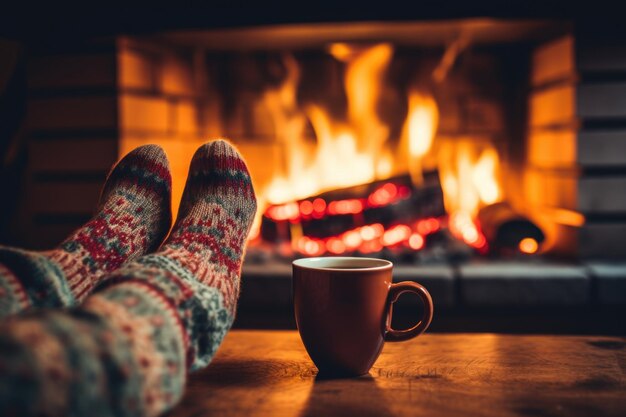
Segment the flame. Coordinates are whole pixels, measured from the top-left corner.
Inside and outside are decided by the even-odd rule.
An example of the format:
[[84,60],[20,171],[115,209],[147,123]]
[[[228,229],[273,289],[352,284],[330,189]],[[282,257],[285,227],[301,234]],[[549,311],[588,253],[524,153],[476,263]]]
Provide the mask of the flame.
[[[486,242],[475,219],[481,207],[501,201],[502,193],[498,177],[499,171],[499,159],[497,151],[492,146],[484,144],[479,145],[470,139],[458,141],[448,141],[442,145],[442,150],[439,160],[439,170],[442,177],[442,186],[444,194],[444,203],[450,218],[450,229],[452,233],[470,245],[479,248],[485,247]],[[483,147],[483,151],[478,151],[479,147]]]
[[[251,109],[244,106],[244,113],[260,111],[269,115],[269,121],[263,120],[263,129],[273,127],[275,142],[283,153],[279,163],[263,167],[263,175],[253,175],[260,184],[255,184],[260,208],[248,238],[254,239],[260,235],[261,216],[265,213],[271,220],[288,222],[293,242],[279,248],[294,248],[302,253],[313,255],[327,252],[339,254],[357,247],[364,253],[374,252],[386,246],[405,245],[419,251],[424,245],[424,238],[442,227],[442,219],[425,219],[413,225],[394,225],[386,229],[380,224],[367,225],[323,241],[306,237],[297,222],[301,219],[320,219],[327,215],[359,215],[368,208],[385,206],[407,197],[411,189],[388,182],[365,198],[330,201],[310,198],[324,191],[386,179],[395,174],[409,172],[417,185],[421,180],[423,167],[438,168],[451,230],[466,242],[476,247],[484,247],[484,238],[475,219],[479,208],[502,200],[502,192],[498,178],[499,164],[496,148],[477,144],[474,138],[444,140],[437,132],[440,114],[434,97],[422,86],[408,91],[408,96],[403,96],[386,86],[387,74],[394,52],[391,44],[359,45],[344,43],[333,43],[326,49],[343,71],[342,87],[345,93],[346,114],[338,114],[317,102],[299,103],[298,92],[302,73],[298,62],[292,54],[283,54],[281,67],[285,75],[279,84],[266,87]],[[172,140],[169,136],[160,142],[177,163],[172,168],[174,172],[173,197],[175,211],[184,187],[188,162],[195,149],[206,139]],[[456,41],[450,44],[440,64],[433,73],[430,89],[444,81],[459,55],[469,44],[469,38],[462,32]],[[378,108],[390,98],[407,101],[407,115],[405,121],[395,120],[392,129],[381,117]],[[585,218],[579,213],[557,208],[552,214],[559,224],[582,225]],[[122,154],[153,139],[126,135],[120,141]],[[242,117],[241,127],[245,132],[257,118]],[[131,119],[130,105],[121,110],[125,119]],[[403,127],[398,137],[390,137],[399,127]],[[530,244],[523,243],[528,251]]]
[[385,73],[393,54],[393,48],[388,44],[379,44],[365,50],[349,63],[346,69],[344,84],[347,96],[348,110],[348,119],[354,127],[360,140],[360,145],[370,155],[374,155],[381,150],[389,134],[389,129],[386,124],[381,121],[376,110],[382,87]]
[[[384,148],[389,134],[389,128],[379,119],[376,110],[386,70],[393,54],[393,48],[388,44],[381,44],[366,48],[352,48],[346,44],[333,44],[329,51],[346,63],[344,84],[348,106],[346,120],[336,121],[327,110],[313,103],[302,110],[297,105],[297,88],[300,77],[300,71],[294,58],[288,54],[284,59],[287,75],[281,85],[267,91],[262,98],[276,128],[277,138],[284,146],[286,163],[281,172],[277,173],[263,193],[265,202],[277,204],[304,198],[327,190],[370,182],[377,178],[384,178],[390,175],[393,168],[391,153]],[[308,144],[305,131],[308,120],[313,128],[318,145],[312,150]]]
[[[409,171],[415,184],[421,183],[423,166],[436,167],[439,172],[450,231],[469,245],[481,249],[486,248],[486,241],[476,220],[479,209],[485,205],[496,203],[503,198],[499,178],[499,159],[497,149],[474,138],[436,138],[439,120],[439,110],[433,96],[422,89],[409,90],[407,114],[399,142],[391,149],[390,128],[381,118],[377,110],[385,91],[385,76],[394,52],[392,46],[386,43],[369,46],[336,43],[328,46],[327,52],[345,66],[343,83],[347,107],[343,118],[315,101],[300,107],[296,95],[300,79],[300,69],[294,57],[286,54],[283,59],[287,74],[281,84],[266,91],[262,97],[262,103],[267,108],[275,128],[277,140],[283,145],[284,162],[261,193],[261,204],[272,204],[265,214],[272,220],[296,223],[303,219],[318,219],[328,215],[357,215],[369,207],[384,206],[407,196],[410,192],[390,182],[385,184],[365,198],[326,202],[319,198],[311,201],[310,197],[328,190],[362,184],[389,177],[395,172]],[[385,230],[369,224],[327,239],[317,239],[292,233],[292,247],[301,253],[311,255],[326,253],[339,254],[356,250],[369,253],[387,246],[404,245],[418,251],[424,246],[424,236],[440,229],[440,219],[427,219],[412,225],[395,225]],[[313,142],[307,133],[307,126],[311,127],[315,135]]]
[[405,134],[408,140],[408,170],[411,176],[413,183],[420,185],[423,179],[422,175],[423,159],[428,154],[432,147],[436,133],[439,115],[438,109],[435,101],[432,96],[417,92],[411,92],[409,96],[408,109],[408,113],[405,125]]
[[496,176],[497,167],[499,158],[495,149],[487,149],[482,154],[480,158],[473,167],[472,178],[473,184],[478,195],[481,201],[486,204],[493,204],[500,200],[501,193]]
[[409,97],[409,109],[407,121],[409,140],[409,153],[412,157],[421,158],[426,155],[432,146],[438,121],[438,108],[432,96],[427,96],[417,93],[412,93]]
[[581,227],[585,224],[585,219],[584,215],[575,211],[566,209],[556,208],[550,208],[545,210],[546,214],[550,216],[552,221],[559,224],[566,225],[573,227]]

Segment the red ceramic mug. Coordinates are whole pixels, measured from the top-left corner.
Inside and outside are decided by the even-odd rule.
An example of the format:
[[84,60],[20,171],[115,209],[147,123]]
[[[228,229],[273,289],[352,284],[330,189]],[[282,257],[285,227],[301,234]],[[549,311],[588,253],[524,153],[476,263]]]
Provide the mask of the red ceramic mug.
[[[383,259],[350,257],[319,257],[299,259],[293,262],[293,291],[296,323],[303,342],[310,357],[321,373],[354,376],[366,374],[379,356],[385,341],[402,341],[416,337],[426,330],[433,318],[433,304],[431,296],[423,286],[411,281],[392,283],[392,262]],[[423,300],[424,311],[420,321],[412,328],[404,330],[391,329],[392,304],[405,292],[415,293]]]

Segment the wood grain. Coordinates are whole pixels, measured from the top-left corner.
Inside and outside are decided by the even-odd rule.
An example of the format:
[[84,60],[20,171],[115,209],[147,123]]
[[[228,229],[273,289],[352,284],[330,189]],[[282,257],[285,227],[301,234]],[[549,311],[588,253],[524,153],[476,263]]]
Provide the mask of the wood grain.
[[525,336],[482,334],[425,335],[408,342],[386,344],[382,354],[368,376],[349,379],[324,379],[318,375],[295,331],[232,331],[226,338],[215,359],[208,368],[190,376],[186,394],[179,406],[170,413],[170,417],[231,416],[435,416],[626,416],[626,338],[561,336]]

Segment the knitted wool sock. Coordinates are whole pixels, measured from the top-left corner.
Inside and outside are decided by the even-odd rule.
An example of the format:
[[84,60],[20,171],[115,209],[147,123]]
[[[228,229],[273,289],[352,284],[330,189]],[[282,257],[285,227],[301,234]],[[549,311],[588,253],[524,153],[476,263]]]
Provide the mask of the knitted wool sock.
[[135,416],[156,416],[171,408],[182,397],[187,370],[200,368],[209,363],[233,321],[239,289],[240,270],[245,242],[256,210],[256,202],[248,171],[238,154],[228,143],[220,140],[200,147],[193,158],[177,221],[169,238],[157,253],[141,257],[117,270],[76,310],[29,317],[17,317],[0,329],[0,410],[4,408],[19,416],[44,415]]
[[30,306],[45,307],[70,306],[82,300],[100,281],[103,275],[120,267],[123,263],[138,257],[157,248],[168,231],[171,223],[170,198],[171,178],[167,159],[162,149],[155,145],[146,145],[133,150],[120,161],[109,174],[103,189],[97,214],[87,223],[75,232],[56,249],[43,252],[35,252],[0,246],[0,317],[15,313]]

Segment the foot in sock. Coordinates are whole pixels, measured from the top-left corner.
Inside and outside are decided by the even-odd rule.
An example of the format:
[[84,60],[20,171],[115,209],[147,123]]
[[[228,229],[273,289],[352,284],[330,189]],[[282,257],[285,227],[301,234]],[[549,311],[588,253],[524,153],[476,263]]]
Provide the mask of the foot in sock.
[[[200,146],[192,159],[176,222],[167,240],[156,253],[144,256],[126,265],[107,278],[105,286],[119,285],[125,291],[136,286],[147,287],[162,294],[162,301],[170,307],[170,313],[176,317],[186,345],[187,364],[194,369],[205,366],[213,355],[234,319],[236,304],[239,293],[240,270],[245,244],[256,210],[256,199],[247,167],[235,148],[222,139]],[[101,294],[93,298],[99,300],[103,298]],[[93,299],[85,303],[88,309]],[[107,291],[108,296],[116,291]],[[131,304],[139,301],[132,299]]]
[[101,280],[102,276],[118,268],[124,263],[156,249],[161,243],[168,231],[171,223],[170,198],[171,180],[168,161],[162,149],[155,145],[146,145],[133,150],[120,161],[109,174],[102,192],[97,213],[89,222],[75,232],[56,249],[43,252],[35,252],[0,246],[0,317],[16,313],[30,306],[43,307],[71,306],[85,298]]
[[[10,406],[24,416],[34,415],[41,410],[57,410],[58,414],[93,415],[156,416],[173,407],[182,396],[188,369],[198,369],[209,363],[233,321],[239,291],[240,271],[245,243],[256,209],[256,202],[248,171],[234,148],[220,140],[201,147],[193,157],[177,221],[169,237],[158,252],[138,258],[106,277],[103,283],[77,310],[16,319],[0,330],[0,406]],[[43,351],[57,352],[58,360],[50,363]],[[20,389],[7,382],[21,377]],[[4,385],[19,393],[4,391]],[[70,334],[81,334],[80,338],[71,338]],[[88,378],[95,383],[84,383]]]

